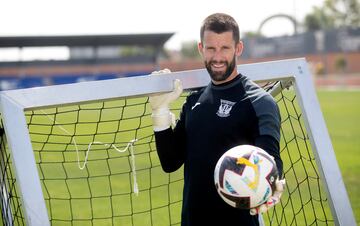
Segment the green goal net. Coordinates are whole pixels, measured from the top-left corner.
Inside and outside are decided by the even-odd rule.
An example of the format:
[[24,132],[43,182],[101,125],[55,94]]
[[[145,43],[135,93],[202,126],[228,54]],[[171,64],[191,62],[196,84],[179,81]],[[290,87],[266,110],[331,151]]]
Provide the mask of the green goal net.
[[[80,103],[74,103],[24,109],[24,116],[34,158],[44,204],[48,221],[43,225],[99,225],[164,226],[181,224],[181,214],[183,175],[182,169],[170,174],[163,172],[157,155],[151,120],[151,112],[147,95],[130,96]],[[327,189],[327,181],[323,176],[322,167],[316,159],[317,155],[313,147],[311,138],[297,93],[292,85],[297,81],[290,78],[291,83],[280,80],[263,78],[260,85],[273,94],[281,112],[281,156],[284,162],[284,174],[287,182],[285,191],[279,204],[262,216],[263,224],[268,225],[336,225],[341,217],[334,215],[332,199]],[[1,137],[0,143],[1,151],[1,198],[0,203],[3,225],[37,225],[30,222],[29,215],[33,221],[43,222],[42,217],[33,205],[29,205],[31,198],[22,193],[27,187],[21,188],[16,167],[23,163],[12,156],[15,150],[9,144],[13,138],[9,136],[4,128],[7,118],[3,117],[0,127]],[[185,92],[170,108],[177,116],[189,92]],[[36,100],[28,98],[28,102],[36,104]],[[17,125],[7,124],[8,128]]]

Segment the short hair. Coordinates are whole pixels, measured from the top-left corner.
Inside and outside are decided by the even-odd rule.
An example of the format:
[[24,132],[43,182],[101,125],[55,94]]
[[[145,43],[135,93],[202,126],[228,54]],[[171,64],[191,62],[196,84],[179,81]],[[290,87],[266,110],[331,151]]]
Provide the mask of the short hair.
[[200,34],[201,42],[203,42],[204,34],[205,31],[212,31],[219,34],[224,32],[231,31],[232,31],[233,35],[233,38],[236,44],[237,43],[241,40],[240,39],[239,28],[237,23],[234,18],[229,15],[222,13],[217,13],[207,16],[202,24],[200,31]]

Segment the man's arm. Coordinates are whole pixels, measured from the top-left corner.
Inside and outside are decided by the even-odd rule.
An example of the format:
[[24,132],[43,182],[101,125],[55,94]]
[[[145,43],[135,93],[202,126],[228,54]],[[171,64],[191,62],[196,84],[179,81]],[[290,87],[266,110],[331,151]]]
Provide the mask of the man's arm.
[[[175,117],[173,113],[169,110],[169,105],[179,97],[183,91],[181,81],[177,79],[174,82],[174,88],[172,92],[156,94],[151,95],[149,98],[150,106],[151,104],[153,126],[155,134],[156,145],[158,154],[162,167],[165,172],[172,172],[178,169],[182,164],[184,160],[183,154],[184,150],[183,146],[184,140],[181,123],[182,122],[178,122],[175,129],[172,129],[171,125],[175,123]],[[155,76],[167,73],[171,73],[171,71],[165,68],[164,70],[153,72],[151,76]]]
[[269,153],[274,158],[280,176],[276,179],[275,184],[276,186],[272,196],[263,204],[255,208],[250,209],[250,214],[254,215],[268,211],[272,207],[278,203],[279,203],[280,199],[285,187],[285,179],[283,179],[283,163],[280,156],[280,149],[279,145],[280,139],[280,133],[281,119],[279,109],[276,103],[273,98],[269,94],[260,100],[258,104],[261,104],[261,110],[258,114],[259,120],[259,135],[255,139],[255,145],[261,148]]
[[174,130],[171,128],[161,131],[155,132],[155,136],[157,151],[161,164],[163,170],[168,173],[173,172],[180,168],[184,162],[185,158],[185,136],[183,131],[181,131],[179,123],[181,123],[180,120]]
[[279,146],[279,142],[273,137],[268,135],[264,135],[258,137],[255,142],[255,145],[261,148],[266,151],[272,156],[273,156],[277,166],[279,175],[275,182],[275,191],[274,191],[272,196],[263,204],[255,208],[250,209],[250,215],[254,215],[267,212],[268,210],[279,202],[285,187],[285,179],[282,178],[283,174],[283,165],[282,161],[280,157]]
[[283,169],[283,163],[280,156],[279,146],[279,142],[273,137],[269,135],[264,135],[257,137],[255,140],[255,146],[262,148],[264,150],[272,156],[273,156],[276,163],[277,169],[278,169],[279,177],[280,178],[282,177]]

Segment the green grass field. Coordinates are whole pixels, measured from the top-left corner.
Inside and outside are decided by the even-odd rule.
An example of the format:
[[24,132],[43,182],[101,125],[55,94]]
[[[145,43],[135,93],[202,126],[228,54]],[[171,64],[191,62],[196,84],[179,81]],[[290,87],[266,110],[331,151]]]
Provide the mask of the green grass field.
[[333,145],[335,152],[343,177],[357,222],[360,226],[360,182],[359,178],[360,172],[360,122],[359,118],[360,114],[360,90],[352,91],[330,91],[322,90],[318,92],[318,97]]
[[[172,222],[177,222],[179,217],[182,181],[180,172],[170,175],[164,174],[161,170],[153,144],[148,145],[152,138],[145,135],[152,132],[149,116],[139,121],[132,117],[150,113],[148,109],[143,109],[142,100],[136,100],[127,102],[109,102],[104,105],[96,105],[83,106],[80,111],[73,107],[62,108],[62,113],[57,116],[57,121],[68,121],[62,126],[70,133],[76,133],[78,145],[83,154],[87,144],[95,139],[110,143],[117,143],[123,146],[134,137],[144,137],[136,145],[136,157],[137,179],[141,191],[139,196],[132,195],[132,177],[130,160],[127,153],[117,153],[112,150],[106,149],[101,145],[95,145],[89,156],[88,168],[82,171],[78,169],[74,148],[69,137],[62,136],[65,132],[56,127],[41,125],[48,124],[49,118],[40,114],[29,116],[28,120],[35,126],[29,126],[32,133],[33,148],[42,151],[36,152],[36,156],[42,178],[53,178],[43,182],[46,199],[53,225],[146,225],[148,221],[161,222],[153,225],[168,225]],[[319,100],[349,195],[355,215],[359,223],[360,215],[360,197],[358,177],[360,169],[360,124],[358,118],[360,114],[360,91],[334,91],[320,90],[318,94]],[[316,193],[317,187],[316,181],[307,178],[316,178],[316,172],[311,169],[311,164],[302,161],[306,155],[306,143],[298,142],[301,152],[293,152],[289,155],[283,154],[284,162],[288,171],[287,175],[289,190],[295,193],[302,191],[301,201],[297,194],[293,194],[292,199],[286,193],[282,199],[290,201],[284,210],[285,214],[291,214],[298,211],[304,213],[298,213],[296,225],[306,225],[310,222],[304,222],[303,215],[312,218],[313,212],[312,207],[307,204],[302,207],[311,197],[318,199],[323,193]],[[289,120],[284,123],[285,130],[283,136],[287,140],[292,139],[291,131],[287,128],[291,125],[296,133],[301,135],[301,128]],[[310,191],[304,184],[296,187],[296,181],[306,180],[311,187]],[[325,206],[325,210],[316,213],[321,220],[325,214],[329,214],[329,209]],[[324,208],[318,202],[312,202],[316,209]],[[289,114],[296,116],[296,110],[291,108]],[[49,138],[42,132],[56,134]],[[118,124],[118,116],[125,120]],[[140,128],[135,132],[128,129]],[[289,147],[293,148],[294,144],[289,142]],[[89,196],[94,198],[89,202]],[[55,111],[49,110],[50,115]],[[110,216],[117,216],[113,220]],[[98,135],[87,135],[93,133]],[[152,151],[148,153],[149,147]],[[104,108],[99,110],[94,108]],[[279,220],[285,225],[284,221]]]

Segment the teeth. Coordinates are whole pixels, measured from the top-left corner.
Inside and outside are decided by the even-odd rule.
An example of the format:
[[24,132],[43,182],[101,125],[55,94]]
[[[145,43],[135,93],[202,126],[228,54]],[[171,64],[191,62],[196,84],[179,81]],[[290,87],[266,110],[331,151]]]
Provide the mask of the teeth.
[[222,64],[212,64],[212,66],[216,68],[220,68],[224,66],[226,64],[220,63]]

